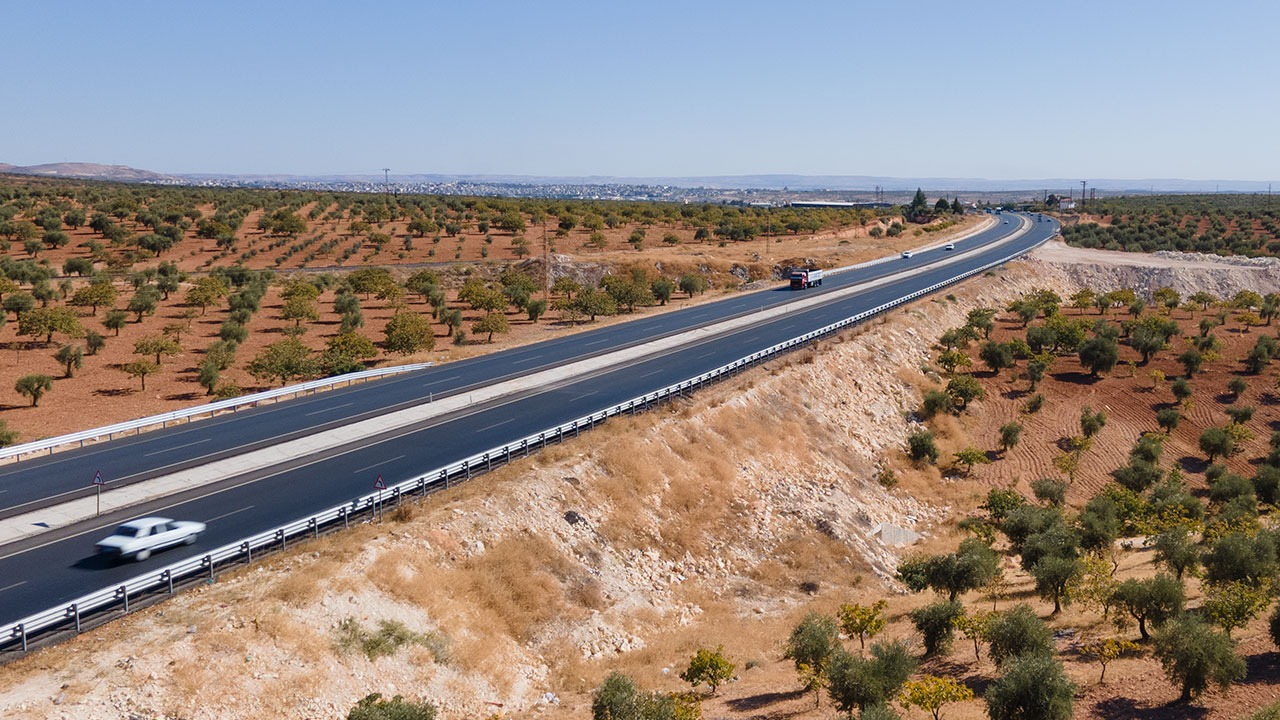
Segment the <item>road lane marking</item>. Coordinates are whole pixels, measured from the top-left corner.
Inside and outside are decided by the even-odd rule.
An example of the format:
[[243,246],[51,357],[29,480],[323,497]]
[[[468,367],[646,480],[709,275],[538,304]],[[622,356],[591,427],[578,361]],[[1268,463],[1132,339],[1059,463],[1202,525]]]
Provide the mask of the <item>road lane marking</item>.
[[515,365],[531,362],[542,357],[542,355],[537,355],[521,360],[514,361],[510,364]]
[[597,394],[599,391],[591,391],[591,392],[581,395],[576,396],[570,399],[570,402],[575,402]]
[[438,380],[431,382],[422,384],[422,387],[430,387],[430,386],[458,379],[462,376],[459,375],[456,375]]
[[353,471],[353,474],[358,474],[364,471],[390,463],[405,457],[405,455],[399,455],[399,456],[370,465]]
[[205,522],[208,524],[223,519],[241,512],[249,510],[255,507],[255,505],[250,505],[209,519]]
[[504,425],[513,421],[517,418],[512,417],[497,423],[479,429],[474,432],[478,432],[476,433],[482,432]]
[[354,402],[349,402],[347,403],[329,408],[306,413],[306,416],[310,416],[329,412],[350,406],[354,404]]
[[21,581],[2,588],[0,588],[0,593],[10,589],[16,588],[27,583],[27,581]]
[[604,343],[609,341],[606,339],[602,339],[594,341],[583,344],[587,347]]
[[639,378],[645,378],[663,372],[661,368],[639,376]]
[[208,438],[201,440],[161,450],[145,453],[143,454],[147,457],[166,453],[204,443],[209,442],[212,438]]

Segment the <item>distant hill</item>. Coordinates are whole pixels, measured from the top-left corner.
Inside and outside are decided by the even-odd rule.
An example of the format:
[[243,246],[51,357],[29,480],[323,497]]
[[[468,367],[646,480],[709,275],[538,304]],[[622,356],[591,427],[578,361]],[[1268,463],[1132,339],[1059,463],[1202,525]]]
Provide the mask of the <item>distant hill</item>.
[[[660,186],[733,190],[847,191],[873,191],[878,187],[888,192],[909,192],[918,187],[932,193],[971,192],[1034,192],[1043,190],[1060,194],[1080,188],[1080,179],[1056,178],[1002,180],[985,178],[905,177],[845,175],[755,174],[750,175],[629,177],[619,176],[542,176],[536,175],[411,173],[390,175],[389,181],[403,185],[433,185],[459,183],[477,185],[572,186]],[[318,184],[383,184],[386,179],[383,174],[334,174],[296,175],[280,173],[262,174],[226,174],[204,173],[163,174],[124,166],[87,163],[58,163],[24,166],[0,163],[0,173],[149,183],[242,185],[282,187],[286,188]],[[1145,179],[1104,179],[1087,179],[1089,188],[1114,194],[1236,192],[1267,192],[1269,183],[1258,181],[1220,180],[1191,180],[1171,178]]]
[[178,182],[182,178],[119,165],[104,165],[92,163],[55,163],[27,166],[22,166],[0,163],[0,173],[81,179],[108,180],[124,182]]

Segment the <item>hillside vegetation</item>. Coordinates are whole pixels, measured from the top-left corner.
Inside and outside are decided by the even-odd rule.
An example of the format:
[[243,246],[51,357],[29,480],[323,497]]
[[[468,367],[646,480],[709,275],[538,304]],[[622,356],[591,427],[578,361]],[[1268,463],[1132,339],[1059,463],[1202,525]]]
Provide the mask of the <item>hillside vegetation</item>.
[[[0,402],[9,412],[0,427],[2,445],[325,375],[340,374],[375,364],[458,358],[487,350],[494,344],[527,342],[609,318],[691,301],[780,275],[789,265],[846,263],[894,251],[895,243],[920,242],[903,236],[905,220],[863,209],[798,209],[594,201],[559,201],[184,188],[0,178],[0,348],[14,351],[0,356]],[[912,237],[979,221],[922,214],[929,226],[912,226]]]
[[1080,247],[1137,252],[1154,252],[1160,250],[1248,256],[1280,256],[1280,207],[1267,195],[1227,195],[1138,196],[1090,200],[1079,223],[1065,225],[1061,233],[1067,242]]

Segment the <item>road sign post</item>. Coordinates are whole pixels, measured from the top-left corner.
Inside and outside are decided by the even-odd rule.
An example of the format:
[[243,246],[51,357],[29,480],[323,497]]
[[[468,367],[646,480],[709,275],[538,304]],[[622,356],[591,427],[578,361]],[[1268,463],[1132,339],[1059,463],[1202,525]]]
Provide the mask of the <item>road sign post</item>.
[[381,474],[379,474],[373,487],[378,491],[376,505],[376,514],[379,524],[382,520],[382,492],[387,488]]
[[96,488],[96,496],[97,504],[95,516],[100,516],[101,504],[101,493],[104,482],[100,470],[95,472],[95,475],[93,480],[93,484]]

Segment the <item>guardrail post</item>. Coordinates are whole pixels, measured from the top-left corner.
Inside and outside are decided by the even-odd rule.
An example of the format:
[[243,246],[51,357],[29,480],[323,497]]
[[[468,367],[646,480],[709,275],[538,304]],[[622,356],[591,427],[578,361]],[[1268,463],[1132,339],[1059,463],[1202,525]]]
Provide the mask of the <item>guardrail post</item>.
[[69,609],[68,609],[73,618],[75,630],[78,635],[81,631],[81,619],[77,603],[72,603]]
[[579,436],[579,430],[578,421],[574,420],[572,424],[575,439]]
[[22,650],[25,654],[28,650],[28,643],[25,625],[20,623],[16,629],[21,639]]
[[318,537],[318,521],[313,517],[309,519],[308,524],[312,532],[313,539],[314,538]]
[[526,458],[529,456],[529,452],[528,439],[526,438],[521,440],[521,445],[524,457]]
[[445,486],[446,490],[450,488],[449,481],[449,474],[447,469],[442,469],[440,474]]
[[427,497],[427,484],[424,478],[418,478],[417,482],[423,498]]
[[280,543],[280,548],[282,551],[286,549],[286,538],[284,530],[282,528],[276,530],[275,534]]
[[129,614],[129,599],[127,586],[121,585],[116,591],[117,597],[122,597],[123,601],[124,613]]
[[245,553],[247,557],[247,563],[252,564],[252,549],[250,543],[246,541],[246,542],[241,543],[240,547],[241,551]]
[[172,574],[170,570],[166,570],[162,572],[162,577],[167,584],[168,594],[174,594],[174,588]]
[[202,558],[202,564],[207,565],[209,572],[209,582],[213,582],[215,578],[214,574],[214,570],[212,558],[210,555],[207,555]]
[[344,505],[340,510],[340,515],[343,521],[344,529],[349,527],[349,521],[347,509]]
[[462,464],[462,469],[464,470],[467,480],[471,479],[471,471],[469,461],[464,461]]
[[490,471],[492,466],[490,457],[490,453],[484,453],[483,458],[485,463],[485,467],[486,473]]
[[539,436],[540,447],[545,450],[546,444],[546,433],[540,433]]
[[401,492],[398,486],[393,489],[393,498],[394,502],[397,507],[401,504]]

